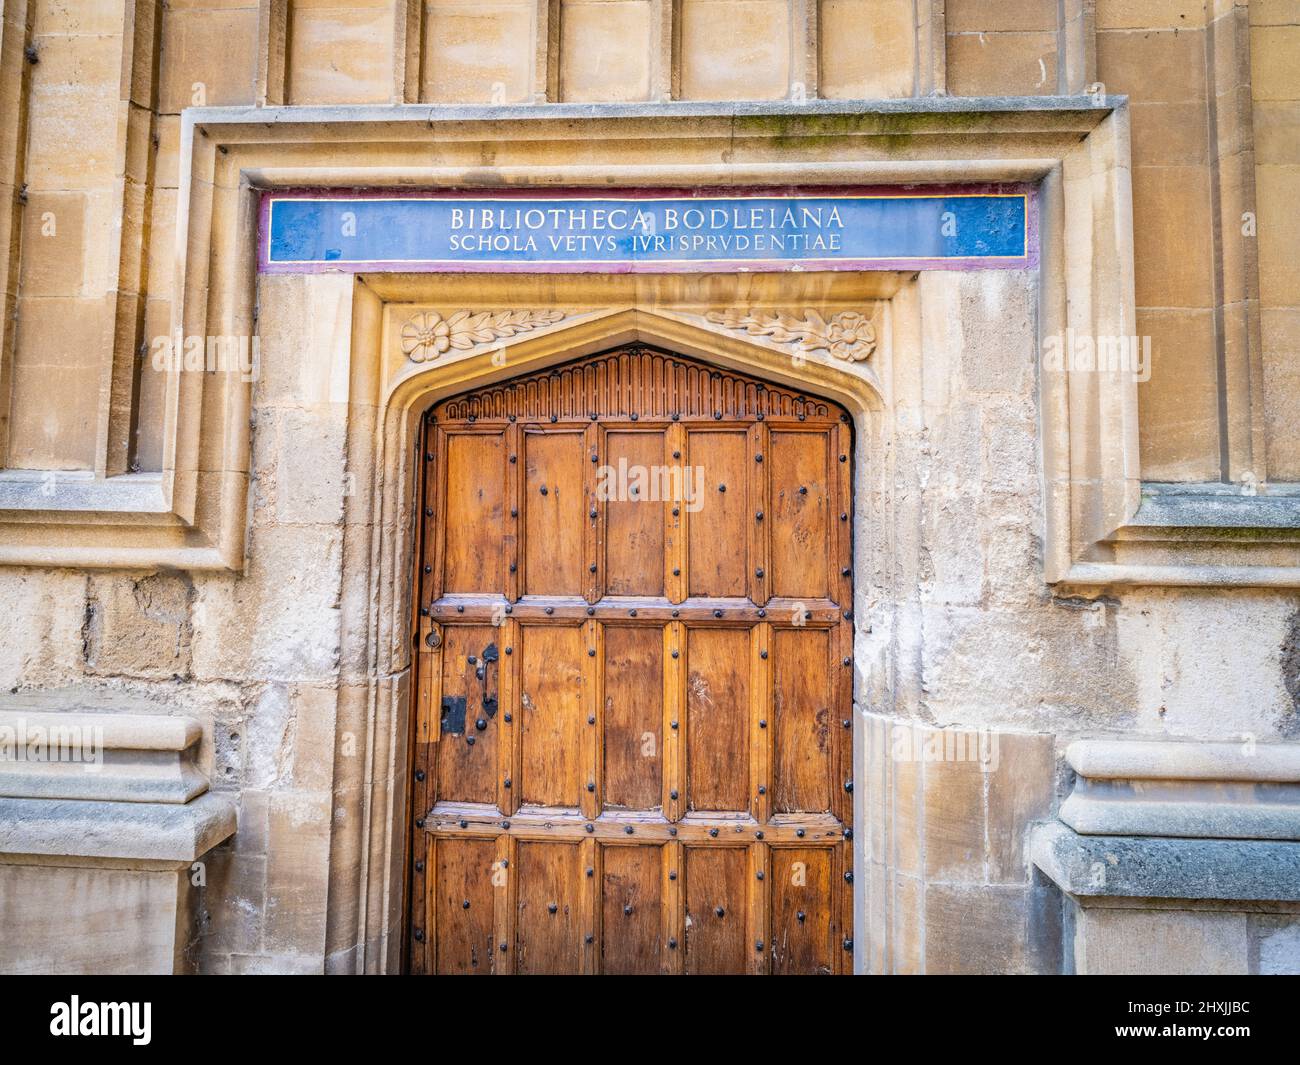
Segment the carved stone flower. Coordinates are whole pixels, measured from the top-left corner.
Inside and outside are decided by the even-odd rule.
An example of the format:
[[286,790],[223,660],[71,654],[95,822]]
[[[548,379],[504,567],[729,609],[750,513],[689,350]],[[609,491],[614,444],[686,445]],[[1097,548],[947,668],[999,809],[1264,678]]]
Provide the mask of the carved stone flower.
[[564,312],[557,309],[531,310],[504,310],[492,312],[473,312],[464,308],[445,317],[435,310],[414,314],[403,326],[401,332],[402,351],[413,363],[432,361],[450,349],[467,350],[479,345],[506,339],[520,333],[552,325],[564,318]]
[[868,316],[858,311],[838,311],[828,322],[814,309],[805,309],[802,319],[789,312],[749,312],[732,309],[724,312],[708,312],[705,317],[709,321],[727,328],[744,331],[751,335],[768,337],[774,342],[790,346],[798,357],[803,357],[820,349],[838,359],[855,362],[866,360],[873,353],[876,343],[875,329]]
[[431,311],[416,314],[404,324],[401,333],[402,351],[411,361],[419,362],[431,361],[447,351],[451,345],[451,326],[438,312]]
[[846,311],[836,314],[831,318],[827,332],[830,352],[834,357],[850,361],[861,361],[867,358],[874,349],[876,338],[874,327],[869,319],[863,314],[853,311]]

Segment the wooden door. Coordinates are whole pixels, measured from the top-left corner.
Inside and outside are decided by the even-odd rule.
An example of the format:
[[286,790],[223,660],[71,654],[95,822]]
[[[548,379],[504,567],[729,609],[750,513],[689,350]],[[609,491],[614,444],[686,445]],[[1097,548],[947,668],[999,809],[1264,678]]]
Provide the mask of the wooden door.
[[415,973],[839,973],[851,970],[851,426],[840,407],[678,356],[633,346],[444,401],[427,415],[419,564],[409,963]]

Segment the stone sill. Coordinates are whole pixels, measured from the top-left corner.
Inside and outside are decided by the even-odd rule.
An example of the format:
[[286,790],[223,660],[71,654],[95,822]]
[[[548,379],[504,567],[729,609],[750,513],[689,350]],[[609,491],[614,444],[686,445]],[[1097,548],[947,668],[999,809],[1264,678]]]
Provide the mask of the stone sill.
[[90,471],[49,471],[3,470],[0,474],[0,511],[170,514],[171,508],[161,473],[138,473],[102,478]]
[[1255,495],[1242,494],[1240,486],[1217,483],[1197,484],[1143,483],[1141,507],[1123,528],[1195,528],[1241,530],[1248,529],[1300,529],[1300,484],[1261,485]]
[[109,802],[0,798],[0,854],[185,862],[193,862],[236,832],[236,805],[232,799],[209,792],[185,804]]
[[1067,894],[1082,899],[1117,898],[1293,902],[1300,901],[1300,842],[1116,836],[1083,836],[1057,821],[1036,826],[1030,835],[1029,850],[1032,863]]

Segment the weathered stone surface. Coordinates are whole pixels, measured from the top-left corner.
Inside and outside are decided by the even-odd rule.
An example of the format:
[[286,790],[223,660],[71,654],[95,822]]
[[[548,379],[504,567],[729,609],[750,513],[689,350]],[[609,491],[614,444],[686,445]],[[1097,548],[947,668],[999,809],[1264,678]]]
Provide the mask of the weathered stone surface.
[[[437,393],[473,382],[472,360],[445,359],[422,379],[398,378],[388,314],[451,294],[560,306],[579,325],[539,359],[555,361],[610,340],[582,316],[627,314],[658,344],[647,323],[745,297],[811,307],[879,299],[881,341],[866,378],[792,366],[705,333],[690,342],[789,382],[856,397],[855,614],[858,706],[929,729],[982,727],[1001,742],[1000,766],[987,774],[868,751],[858,765],[860,858],[872,866],[858,935],[876,971],[1037,970],[1053,925],[1028,881],[1025,825],[1053,813],[1057,751],[1079,735],[1280,746],[1299,737],[1294,540],[1268,541],[1294,524],[1276,482],[1300,480],[1300,295],[1296,266],[1295,11],[1273,2],[1228,11],[1179,0],[1097,3],[1095,35],[1075,3],[717,0],[579,0],[541,7],[530,0],[302,0],[176,0],[159,11],[158,50],[126,40],[120,3],[35,4],[29,65],[7,30],[0,90],[0,187],[21,225],[0,219],[4,313],[15,325],[4,459],[0,504],[19,512],[0,539],[5,559],[48,567],[0,571],[0,689],[82,692],[98,710],[128,697],[203,722],[195,759],[240,808],[240,833],[208,859],[206,972],[388,968],[400,899],[409,649],[410,419]],[[1042,268],[910,276],[761,274],[709,278],[252,276],[254,204],[238,188],[244,179],[417,184],[434,171],[447,185],[832,183],[1042,180]],[[1042,340],[1064,327],[1151,335],[1154,377],[1133,395],[1078,372],[1065,384],[1042,365]],[[263,360],[255,382],[171,380],[135,360],[141,345],[179,325],[198,332],[260,334]],[[1069,799],[1061,815],[1091,829],[1260,833],[1290,816],[1283,802],[1203,808],[1185,791],[1173,807],[1083,811]],[[1227,480],[1233,503],[1148,506],[1123,534],[1108,538],[1150,478]],[[197,824],[177,833],[143,821],[132,832],[175,854],[203,844]],[[1295,938],[1282,928],[1254,938],[1261,970],[1285,969]],[[1134,893],[1175,874],[1126,857]],[[1113,584],[1049,588],[1076,563]],[[73,846],[78,815],[43,821],[60,846]],[[104,447],[147,473],[105,478]],[[1164,585],[1228,581],[1278,586],[1227,592]],[[189,106],[262,103],[268,107],[179,116]],[[1108,98],[1015,97],[1079,91],[1100,80]],[[158,472],[177,459],[176,514]],[[1209,864],[1191,842],[1170,858]],[[1260,851],[1214,851],[1238,866]],[[1246,21],[1247,49],[1223,19]]]
[[[62,858],[47,864],[14,864],[8,856],[0,858],[0,971],[12,975],[90,975],[167,974],[190,971],[194,963],[194,945],[190,938],[197,892],[190,884],[188,865],[170,868],[160,865],[140,868]],[[76,931],[69,931],[69,918],[76,914]]]
[[1084,907],[1076,914],[1075,971],[1080,975],[1243,975],[1248,972],[1247,917],[1245,913],[1135,910]]
[[235,806],[229,797],[209,792],[184,805],[134,802],[104,802],[13,798],[0,798],[0,855],[66,855],[90,858],[192,862],[232,834],[236,827]]
[[1034,864],[1067,893],[1085,898],[1094,896],[1178,899],[1300,901],[1300,843],[1289,841],[1148,838],[1105,836],[1083,836],[1058,823],[1048,823],[1035,828],[1030,850]]
[[0,796],[19,798],[82,799],[140,802],[185,803],[207,789],[207,777],[194,762],[202,732],[197,720],[159,715],[0,710]]

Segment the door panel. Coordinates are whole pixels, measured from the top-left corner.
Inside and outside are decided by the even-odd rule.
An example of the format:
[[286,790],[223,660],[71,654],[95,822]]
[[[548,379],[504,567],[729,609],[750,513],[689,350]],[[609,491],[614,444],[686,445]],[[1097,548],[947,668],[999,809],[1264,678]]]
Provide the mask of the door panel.
[[445,433],[446,508],[448,513],[457,516],[455,521],[444,521],[445,537],[443,588],[448,593],[473,593],[494,592],[502,587],[504,575],[505,454],[503,432],[485,433]]
[[526,552],[524,591],[526,595],[581,595],[584,587],[583,567],[584,491],[583,435],[579,432],[537,432],[525,432],[524,532],[523,536]]
[[662,779],[663,634],[659,627],[610,625],[604,630],[603,801],[604,809],[651,810],[662,806]]
[[662,596],[664,584],[664,525],[662,500],[670,496],[656,470],[665,466],[663,432],[609,432],[606,436],[605,468],[610,471],[607,481],[615,490],[607,504],[605,544],[606,554],[606,594]]
[[519,879],[515,953],[517,972],[524,974],[572,973],[580,971],[583,948],[580,887],[584,883],[578,844],[526,841],[518,844],[517,875]]
[[817,431],[773,431],[770,436],[769,451],[771,466],[771,563],[773,596],[795,599],[825,598],[829,595],[828,546],[831,485],[829,470],[829,430]]
[[831,810],[830,774],[832,763],[829,697],[824,679],[831,668],[829,630],[793,628],[773,632],[774,682],[774,745],[772,806],[774,813],[818,812]]
[[770,856],[771,886],[771,917],[772,971],[776,974],[816,974],[833,972],[832,916],[834,852],[828,847],[804,848],[773,847]]
[[686,971],[691,974],[721,974],[746,972],[748,967],[748,954],[746,949],[747,879],[748,857],[746,848],[693,846],[686,848]]
[[441,742],[437,744],[437,782],[441,793],[467,802],[492,803],[496,796],[498,723],[496,719],[498,704],[499,663],[496,644],[497,630],[489,626],[467,625],[448,625],[443,627],[442,675],[440,717]]
[[520,711],[522,758],[519,793],[522,804],[579,807],[582,793],[580,739],[584,725],[582,629],[572,626],[521,625],[519,638],[521,647]]
[[687,642],[687,732],[688,808],[693,811],[740,811],[749,809],[750,785],[750,632],[739,629],[698,628],[689,631]]
[[442,839],[435,844],[437,896],[436,928],[440,930],[437,941],[437,971],[456,974],[490,974],[493,960],[493,901],[492,866],[495,856],[494,842],[486,839]]
[[603,883],[602,887],[601,956],[601,971],[608,974],[643,974],[660,972],[664,948],[662,903],[663,863],[660,846],[637,846],[613,845],[602,847]]
[[840,973],[851,969],[851,845],[848,841],[851,724],[850,426],[835,405],[665,353],[633,346],[443,401],[426,418],[415,656],[409,966],[416,973]]
[[749,525],[747,431],[688,431],[688,452],[690,468],[703,471],[699,498],[692,504],[699,509],[688,509],[689,548],[688,565],[690,595],[704,597],[740,597],[746,595],[748,584],[748,558],[746,548]]

